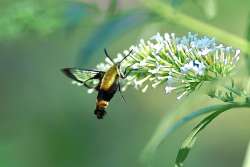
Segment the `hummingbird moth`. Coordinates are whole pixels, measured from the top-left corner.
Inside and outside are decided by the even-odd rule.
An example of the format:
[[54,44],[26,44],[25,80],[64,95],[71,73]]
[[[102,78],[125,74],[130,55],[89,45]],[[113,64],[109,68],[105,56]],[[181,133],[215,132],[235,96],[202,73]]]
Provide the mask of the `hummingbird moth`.
[[[124,74],[121,70],[121,63],[132,53],[132,49],[124,58],[123,56],[122,60],[116,63],[113,60],[109,55],[106,49],[104,49],[105,54],[108,59],[112,62],[112,66],[110,67],[105,71],[77,68],[66,68],[62,69],[63,73],[74,81],[78,83],[83,85],[89,89],[95,89],[98,93],[96,101],[96,107],[94,113],[98,119],[102,119],[103,117],[106,113],[105,109],[108,107],[110,101],[113,97],[117,91],[117,90],[121,92],[121,87],[119,81],[120,78],[125,79],[129,73],[128,68],[125,68]],[[91,82],[89,81],[96,80],[96,82]],[[121,93],[122,98],[124,99],[124,98]]]

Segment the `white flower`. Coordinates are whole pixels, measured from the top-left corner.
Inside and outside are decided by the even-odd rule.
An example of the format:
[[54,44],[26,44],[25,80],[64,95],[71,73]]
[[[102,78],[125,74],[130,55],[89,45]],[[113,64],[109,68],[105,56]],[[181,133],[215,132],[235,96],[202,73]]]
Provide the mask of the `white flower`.
[[115,63],[120,62],[123,58],[122,54],[120,53],[118,53],[116,58],[113,59],[113,60]]
[[175,84],[174,78],[169,74],[167,77],[167,83],[168,85],[172,85]]
[[94,89],[88,89],[88,93],[90,94],[94,92],[96,90]]
[[[179,95],[177,98],[179,99],[195,90],[195,88],[208,78],[209,80],[228,75],[235,67],[239,59],[240,50],[239,50],[216,43],[215,39],[205,36],[201,37],[196,34],[190,33],[182,37],[176,37],[174,33],[161,35],[162,34],[158,33],[148,40],[141,39],[137,45],[130,46],[129,49],[117,54],[117,58],[114,58],[114,62],[118,62],[132,50],[134,51],[129,57],[125,59],[121,66],[122,71],[126,69],[131,70],[127,78],[121,81],[123,91],[127,89],[128,86],[132,86],[137,89],[141,89],[144,93],[149,87],[149,83],[154,88],[165,82],[166,84],[165,91],[167,94],[175,90]],[[106,59],[104,64],[102,63],[97,66],[97,69],[104,71],[111,67],[112,64],[110,60]]]
[[151,70],[151,69],[147,72],[149,72],[153,74],[155,74],[159,73],[160,69],[160,65],[158,63],[155,68]]
[[144,94],[147,90],[149,86],[148,83],[142,90],[142,91]]
[[178,99],[176,100],[179,100],[189,92],[186,91],[184,92],[176,98]]
[[72,81],[73,86],[74,85],[81,86],[84,84],[76,81]]
[[176,87],[168,86],[166,86],[165,89],[165,93],[168,94],[172,92],[172,91],[176,89]]
[[200,62],[197,60],[193,60],[191,61],[183,66],[183,67],[180,68],[183,73],[186,74],[190,71],[193,71],[195,74],[202,75],[204,74],[204,71],[206,67],[205,66],[203,63],[204,62]]
[[157,42],[162,43],[164,39],[163,38],[160,34],[159,31],[157,34],[150,38],[153,40],[156,40]]
[[170,35],[167,33],[165,33],[164,36],[165,41],[167,42],[171,42],[170,39],[171,41]]
[[208,54],[208,53],[212,51],[211,49],[205,48],[203,50],[202,48],[199,52],[198,50],[198,53],[203,56]]
[[152,47],[154,50],[154,52],[152,53],[157,54],[158,54],[164,49],[164,45],[162,43],[158,43],[153,46]]
[[148,76],[140,80],[135,79],[134,81],[134,85],[136,89],[140,88],[144,82],[148,80],[150,77],[151,76]]
[[238,49],[237,49],[233,58],[233,64],[237,63],[239,59],[240,54],[240,50]]
[[153,88],[155,88],[162,82],[159,81],[157,82],[156,82],[153,84],[152,85]]
[[114,64],[113,63],[109,58],[105,58],[105,62],[110,65]]
[[96,66],[98,70],[102,71],[106,71],[110,66],[110,64],[107,64],[101,63]]

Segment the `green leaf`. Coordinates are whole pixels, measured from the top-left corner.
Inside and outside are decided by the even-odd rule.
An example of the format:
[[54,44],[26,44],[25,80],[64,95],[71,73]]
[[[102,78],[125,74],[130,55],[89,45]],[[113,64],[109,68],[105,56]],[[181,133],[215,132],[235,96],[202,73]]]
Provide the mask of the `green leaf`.
[[175,167],[182,167],[183,165],[183,163],[187,157],[190,151],[194,145],[197,138],[198,133],[202,131],[209,123],[225,110],[220,110],[211,114],[204,119],[194,128],[193,129],[189,135],[185,140],[182,145],[179,151],[178,152],[175,164]]
[[[171,134],[176,130],[185,124],[198,117],[215,111],[218,110],[224,110],[232,108],[235,104],[224,104],[220,105],[211,105],[197,110],[193,112],[187,114],[183,116],[182,109],[180,109],[165,116],[152,137],[151,138],[145,147],[142,153],[141,158],[143,162],[147,162],[152,156],[155,152],[160,144]],[[186,105],[182,106],[185,107]]]
[[[233,108],[246,107],[250,107],[249,103],[224,103],[226,104],[216,105],[211,105],[197,110],[193,112],[187,114],[183,116],[182,109],[178,110],[167,115],[166,116],[160,124],[155,132],[155,133],[151,138],[145,147],[142,153],[140,159],[141,157],[142,162],[146,163],[151,160],[152,157],[160,144],[171,134],[179,128],[185,124],[196,118],[205,114],[206,114],[217,111],[225,111]],[[182,106],[185,107],[186,105]],[[186,101],[189,102],[191,101]]]
[[249,142],[248,146],[245,157],[243,164],[243,166],[241,167],[250,167],[250,142]]
[[222,113],[232,108],[239,107],[249,107],[249,104],[240,104],[240,103],[236,105],[225,105],[219,109],[219,108],[214,110],[214,112],[206,117],[197,125],[193,128],[191,132],[188,136],[184,141],[180,149],[179,149],[175,163],[175,167],[182,167],[184,162],[189,154],[190,151],[194,145],[197,139],[197,135],[213,120]]

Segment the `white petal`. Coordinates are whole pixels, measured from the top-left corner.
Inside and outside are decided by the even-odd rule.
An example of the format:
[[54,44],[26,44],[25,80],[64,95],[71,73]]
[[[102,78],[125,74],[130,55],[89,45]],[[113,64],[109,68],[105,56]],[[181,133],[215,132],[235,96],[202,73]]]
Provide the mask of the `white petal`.
[[176,100],[179,100],[188,93],[186,91],[184,92],[176,98],[178,99]]
[[168,94],[172,92],[172,91],[176,89],[176,87],[166,86],[165,89],[166,94]]
[[142,91],[144,94],[147,90],[149,85],[147,84],[142,90]]
[[89,89],[86,91],[90,94],[94,92],[96,90],[94,89]]

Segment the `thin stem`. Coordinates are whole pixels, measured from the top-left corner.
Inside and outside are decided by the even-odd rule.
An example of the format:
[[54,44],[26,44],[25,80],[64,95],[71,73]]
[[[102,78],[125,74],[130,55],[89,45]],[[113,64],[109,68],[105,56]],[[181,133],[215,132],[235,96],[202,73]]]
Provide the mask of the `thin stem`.
[[177,11],[167,4],[159,1],[160,0],[143,0],[143,1],[147,8],[148,8],[157,14],[180,25],[185,27],[188,28],[193,31],[198,32],[204,35],[209,35],[214,37],[218,40],[226,44],[239,48],[244,52],[250,54],[250,43],[246,40],[230,33],[218,28],[200,21],[184,14],[179,11]]

